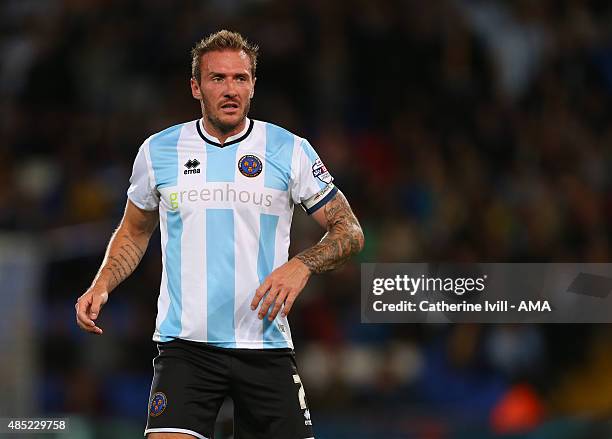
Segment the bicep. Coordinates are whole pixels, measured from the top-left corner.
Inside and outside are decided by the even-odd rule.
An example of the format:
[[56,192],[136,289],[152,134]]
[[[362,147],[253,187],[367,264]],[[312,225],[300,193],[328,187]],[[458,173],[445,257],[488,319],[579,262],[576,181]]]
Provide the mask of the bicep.
[[316,211],[311,214],[311,217],[326,230],[330,231],[336,226],[340,225],[359,224],[353,213],[351,208],[346,198],[339,189],[334,196],[329,201]]
[[325,206],[322,207],[310,215],[310,217],[314,219],[322,228],[327,229],[327,220],[324,212],[325,208]]
[[145,210],[138,207],[131,201],[128,199],[121,226],[123,228],[129,233],[135,235],[143,234],[147,236],[151,236],[157,226],[159,219],[158,210]]

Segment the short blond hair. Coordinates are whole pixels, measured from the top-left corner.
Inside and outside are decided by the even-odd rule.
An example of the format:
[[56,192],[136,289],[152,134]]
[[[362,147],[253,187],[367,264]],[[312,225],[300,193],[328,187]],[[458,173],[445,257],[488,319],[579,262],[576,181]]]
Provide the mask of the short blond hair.
[[244,51],[250,59],[251,67],[251,74],[254,79],[255,75],[259,47],[248,42],[240,33],[229,31],[224,29],[212,34],[205,38],[199,41],[191,51],[192,59],[192,77],[199,83],[201,79],[201,68],[200,63],[202,55],[214,51],[232,50],[239,51]]

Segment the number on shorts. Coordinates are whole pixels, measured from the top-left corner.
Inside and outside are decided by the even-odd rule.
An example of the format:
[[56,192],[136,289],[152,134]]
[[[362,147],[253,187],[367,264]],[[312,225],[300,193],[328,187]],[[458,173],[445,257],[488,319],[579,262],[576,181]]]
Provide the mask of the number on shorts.
[[307,407],[305,397],[305,392],[300,378],[298,374],[294,374],[293,377],[294,383],[299,384],[298,397],[300,404],[300,408],[302,409],[306,409]]

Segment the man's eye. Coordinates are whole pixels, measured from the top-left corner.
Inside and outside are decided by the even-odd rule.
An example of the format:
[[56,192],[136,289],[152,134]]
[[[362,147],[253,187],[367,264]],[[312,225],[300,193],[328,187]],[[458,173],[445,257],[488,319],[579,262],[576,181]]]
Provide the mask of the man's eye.
[[245,82],[246,80],[246,78],[244,77],[237,77],[237,81],[241,82]]
[[214,77],[212,78],[213,82],[218,82],[222,81],[222,78],[220,77]]

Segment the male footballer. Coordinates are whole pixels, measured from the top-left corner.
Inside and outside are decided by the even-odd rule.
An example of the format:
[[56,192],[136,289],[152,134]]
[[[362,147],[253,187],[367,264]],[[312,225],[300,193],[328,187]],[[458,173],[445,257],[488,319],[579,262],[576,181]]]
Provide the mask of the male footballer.
[[[363,232],[344,195],[335,187],[332,177],[308,141],[276,125],[247,118],[254,93],[258,49],[237,33],[222,30],[198,42],[192,51],[191,93],[201,104],[202,118],[167,128],[145,140],[135,158],[124,216],[111,238],[102,264],[90,287],[76,302],[76,316],[79,327],[96,335],[104,332],[95,322],[110,293],[135,270],[145,252],[152,233],[160,225],[163,266],[154,338],[160,353],[154,360],[154,370],[145,435],[151,439],[212,439],[217,415],[225,396],[233,399],[235,439],[305,439],[314,437],[305,393],[297,370],[287,316],[311,275],[335,269],[364,247]],[[327,232],[319,242],[288,260],[290,229],[294,204],[300,204]]]

